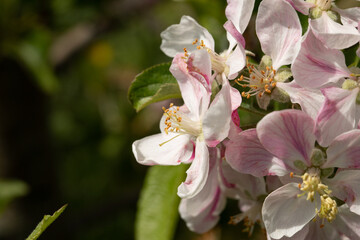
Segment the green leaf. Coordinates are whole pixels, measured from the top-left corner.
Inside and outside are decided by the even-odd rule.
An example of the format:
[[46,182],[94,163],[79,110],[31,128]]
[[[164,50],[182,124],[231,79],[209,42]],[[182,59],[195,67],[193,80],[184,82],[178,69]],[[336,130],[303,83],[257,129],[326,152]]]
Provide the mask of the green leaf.
[[34,231],[30,234],[26,240],[36,240],[45,230],[48,226],[58,218],[65,209],[67,206],[67,204],[63,206],[52,215],[45,215],[41,222],[37,225]]
[[135,226],[135,240],[168,240],[173,239],[175,229],[178,219],[178,207],[180,200],[177,194],[177,189],[178,187],[185,177],[185,172],[188,165],[181,165],[177,166],[154,166],[148,171],[138,205],[138,209]]
[[55,92],[59,86],[58,80],[56,78],[48,57],[48,49],[50,44],[50,40],[49,34],[44,30],[34,30],[30,36],[20,42],[16,43],[13,47],[13,51],[14,55],[24,66],[33,76],[40,88],[45,92],[50,94]]
[[181,98],[181,95],[178,84],[176,80],[172,75],[169,70],[171,63],[165,63],[163,64],[159,64],[145,70],[141,73],[136,76],[129,89],[128,96],[129,99],[136,111],[139,111],[148,105],[152,103],[172,98]]
[[28,187],[24,182],[16,180],[0,180],[0,213],[3,211],[10,201],[17,197],[18,197],[26,195],[28,191]]

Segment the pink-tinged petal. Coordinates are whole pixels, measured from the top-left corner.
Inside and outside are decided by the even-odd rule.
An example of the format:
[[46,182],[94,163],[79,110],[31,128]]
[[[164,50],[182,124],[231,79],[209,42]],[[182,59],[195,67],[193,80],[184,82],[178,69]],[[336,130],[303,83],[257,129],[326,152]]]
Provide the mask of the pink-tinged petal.
[[228,136],[230,125],[232,111],[231,108],[231,101],[230,86],[226,79],[224,83],[222,88],[215,98],[206,112],[202,124],[202,128],[204,137],[209,147],[214,147],[224,139]]
[[[149,136],[141,139],[134,142],[132,146],[132,151],[138,163],[145,165],[177,165],[184,161],[188,161],[191,157],[193,152],[193,145],[191,141],[189,135],[180,135],[176,138],[177,134],[171,133],[167,135],[159,133],[155,135]],[[171,140],[169,139],[174,138]]]
[[[184,59],[184,54],[177,54],[173,60],[170,71],[177,80],[179,85],[183,100],[185,104],[193,115],[199,118],[204,108],[207,108],[210,100],[210,96],[209,87],[207,79],[211,78],[204,73],[194,71],[196,65],[192,64],[190,69],[188,68],[188,64]],[[203,64],[207,64],[211,65],[211,61],[209,55],[204,53],[205,50],[200,50],[190,55],[189,59],[196,59],[195,63],[199,62],[197,59],[200,55],[203,62]]]
[[245,40],[241,33],[239,32],[231,21],[227,21],[224,25],[225,30],[235,39],[238,44],[244,48],[245,48]]
[[342,24],[351,26],[356,27],[358,26],[358,22],[360,18],[360,7],[356,7],[344,9],[337,8],[336,6],[333,6],[332,9],[333,10],[339,13],[341,17],[341,20]]
[[261,44],[262,49],[264,53],[272,58],[273,66],[276,70],[280,67],[291,63],[295,57],[300,47],[301,34],[302,34],[301,26],[296,12],[292,6],[285,0],[263,0],[260,4],[256,21],[256,31]]
[[345,90],[340,88],[332,87],[330,88],[326,88],[322,90],[325,97],[325,101],[324,104],[320,110],[316,120],[316,129],[315,134],[320,145],[324,147],[328,146],[332,142],[334,138],[342,133],[357,128],[356,113],[356,99],[359,89],[357,88],[353,90]]
[[311,118],[315,119],[318,114],[319,111],[325,100],[324,96],[323,95],[320,90],[313,89],[307,88],[303,88],[300,86],[294,81],[287,83],[277,82],[277,87],[281,89],[282,89],[289,94],[292,103],[298,103],[301,107],[302,111],[303,111],[308,114]]
[[237,110],[239,106],[240,106],[242,102],[242,98],[239,92],[236,88],[230,87],[231,104],[231,110],[233,111]]
[[237,109],[233,111],[231,117],[232,121],[230,123],[230,127],[229,134],[228,138],[231,139],[236,137],[242,130],[240,127],[240,119]]
[[227,0],[228,5],[227,6],[225,10],[225,14],[228,20],[230,20],[236,27],[239,32],[243,33],[248,25],[249,22],[252,15],[255,0]]
[[257,133],[261,143],[266,149],[277,157],[285,162],[290,166],[294,166],[294,161],[299,160],[304,162],[306,166],[311,166],[310,159],[315,142],[315,137],[313,133],[314,123],[310,116],[303,112],[298,110],[282,110],[284,111],[273,112],[265,116],[257,125]]
[[327,184],[332,191],[332,194],[346,203],[350,207],[350,211],[360,215],[360,172],[359,170],[345,170],[337,173],[334,178],[327,180]]
[[228,79],[230,79],[230,80],[235,78],[238,76],[238,72],[242,70],[245,66],[246,62],[246,58],[245,49],[240,45],[238,45],[233,52],[231,52],[226,61],[226,64],[229,68]]
[[242,174],[234,170],[227,162],[223,161],[220,170],[220,174],[222,181],[222,186],[226,195],[229,197],[236,199],[245,199],[255,201],[257,200],[259,196],[267,194],[266,189],[264,178],[260,177],[255,177],[251,175],[247,174]]
[[275,239],[279,239],[285,236],[287,237],[291,237],[303,228],[308,222],[314,218],[316,214],[315,207],[315,203],[306,200],[306,197],[298,197],[297,195],[302,193],[299,189],[297,183],[290,183],[272,192],[264,201],[262,212],[263,220],[267,231],[271,238]]
[[190,230],[199,233],[203,233],[209,230],[216,225],[219,219],[219,215],[224,208],[225,207],[226,199],[220,188],[218,178],[218,169],[219,161],[210,156],[211,165],[215,164],[210,170],[206,183],[202,190],[196,195],[192,198],[186,199],[182,199],[179,208],[180,216],[185,221],[187,225]]
[[185,181],[178,188],[178,196],[182,198],[191,198],[198,194],[203,188],[206,182],[208,176],[209,170],[209,153],[208,148],[205,142],[198,139],[197,138],[195,152],[195,156],[190,167],[187,171],[187,177]]
[[[208,53],[205,49],[201,49],[191,54],[187,61],[187,66],[189,73],[201,83],[206,88],[211,90],[211,59]],[[194,74],[198,74],[199,75],[194,75]]]
[[351,73],[346,66],[344,54],[340,51],[327,48],[320,40],[316,38],[310,28],[304,37],[300,50],[292,65],[291,69],[296,83],[303,87],[312,88],[318,88],[330,83],[335,83],[344,77],[349,77]]
[[198,24],[192,17],[188,16],[183,16],[181,19],[180,24],[176,24],[172,25],[165,30],[161,34],[162,42],[160,48],[164,53],[170,57],[174,57],[178,53],[183,52],[184,47],[190,52],[195,51],[197,46],[192,44],[195,39],[198,39],[199,41],[203,40],[205,45],[210,49],[214,50],[214,41],[210,33],[203,27]]
[[340,235],[344,235],[348,237],[349,239],[353,240],[357,239],[358,240],[360,239],[360,215],[354,213],[350,211],[348,206],[345,204],[338,208],[338,214],[336,218],[332,224],[331,224],[337,231]]
[[268,175],[277,175],[281,176],[295,170],[285,165],[285,163],[278,159],[266,150],[260,142],[257,136],[256,129],[250,129],[240,133],[236,138],[231,139],[227,144],[225,154],[227,161],[232,168],[240,172],[240,173],[251,174],[258,177]]
[[322,167],[326,168],[330,167],[347,168],[360,168],[360,129],[355,129],[344,133],[335,138],[333,142],[329,146],[327,150],[327,160]]
[[310,8],[317,6],[313,3],[307,2],[303,0],[287,0],[295,9],[305,15],[308,15],[309,13]]
[[344,49],[352,46],[360,41],[360,34],[356,28],[352,26],[348,25],[342,25],[332,20],[328,15],[324,13],[320,18],[310,21],[310,24],[317,38],[318,38],[328,47],[332,49]]

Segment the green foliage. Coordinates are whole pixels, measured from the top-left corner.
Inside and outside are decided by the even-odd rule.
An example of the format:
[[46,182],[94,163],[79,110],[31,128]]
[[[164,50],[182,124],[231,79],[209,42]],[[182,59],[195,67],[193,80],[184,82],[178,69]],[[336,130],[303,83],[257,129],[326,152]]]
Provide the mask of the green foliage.
[[168,240],[173,239],[175,228],[178,218],[178,207],[180,199],[177,195],[177,188],[185,176],[186,165],[181,165],[179,166],[154,166],[149,170],[145,180],[145,184],[142,191],[138,206],[137,216],[135,225],[135,236],[137,240]]
[[26,240],[36,240],[46,229],[46,228],[60,216],[67,206],[67,204],[66,204],[58,210],[52,215],[45,215],[41,222],[37,225],[34,231],[30,234]]
[[46,30],[40,29],[36,29],[30,36],[16,44],[13,48],[14,54],[17,58],[25,67],[32,75],[38,85],[44,92],[48,93],[52,93],[58,89],[58,82],[55,76],[51,65],[48,58],[48,48],[51,40],[49,34]]
[[17,197],[23,196],[27,194],[28,190],[27,186],[24,182],[16,180],[8,181],[10,180],[1,180],[0,183],[0,213],[3,212],[3,211],[10,201]]
[[128,96],[129,100],[137,111],[139,111],[148,105],[152,103],[172,98],[180,98],[181,95],[178,84],[176,80],[169,71],[170,63],[166,63],[164,64],[159,64],[145,70],[141,73],[136,76],[129,89]]

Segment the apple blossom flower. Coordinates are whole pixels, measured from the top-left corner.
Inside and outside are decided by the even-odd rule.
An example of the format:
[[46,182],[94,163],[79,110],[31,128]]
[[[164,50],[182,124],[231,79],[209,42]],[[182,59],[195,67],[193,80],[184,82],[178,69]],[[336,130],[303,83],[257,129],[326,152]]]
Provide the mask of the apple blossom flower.
[[209,148],[209,172],[208,177],[204,186],[201,191],[192,198],[182,199],[179,206],[179,212],[181,217],[186,223],[186,224],[190,230],[199,233],[203,233],[208,231],[216,225],[220,217],[220,214],[225,207],[226,203],[226,197],[220,185],[221,185],[219,175],[222,159],[220,155],[220,148]]
[[160,127],[161,133],[138,140],[133,143],[133,152],[137,161],[142,164],[147,165],[152,165],[156,164],[165,165],[177,165],[181,163],[191,163],[190,167],[187,171],[187,179],[178,187],[178,195],[183,198],[191,198],[201,191],[206,182],[209,170],[209,156],[208,147],[214,147],[228,136],[230,125],[232,111],[232,107],[239,107],[231,105],[231,93],[229,84],[226,81],[209,106],[211,93],[206,88],[206,83],[210,77],[211,71],[209,55],[204,50],[193,52],[188,58],[194,59],[188,65],[186,54],[177,54],[174,59],[170,70],[178,81],[185,105],[178,107],[171,104],[168,109],[164,108],[164,114],[160,123]]
[[172,25],[161,33],[162,43],[160,48],[167,56],[173,57],[178,53],[185,51],[187,53],[191,53],[199,49],[206,49],[206,50],[210,56],[212,69],[215,71],[215,75],[222,75],[222,74],[231,79],[236,77],[238,72],[245,66],[245,49],[241,46],[236,46],[236,41],[229,35],[227,35],[229,42],[229,49],[218,55],[215,51],[215,46],[213,37],[206,29],[197,23],[194,19],[189,16],[183,16],[179,24]]
[[[339,211],[334,196],[349,204],[350,210],[360,215],[360,203],[357,199],[360,193],[358,187],[355,183],[359,180],[359,170],[347,170],[360,168],[360,130],[356,129],[342,134],[335,138],[327,148],[314,144],[317,139],[313,132],[315,125],[314,120],[305,113],[297,110],[285,110],[277,112],[273,112],[267,115],[258,123],[257,128],[244,131],[228,143],[225,155],[228,162],[234,169],[242,173],[251,174],[255,176],[273,175],[282,176],[289,174],[300,181],[300,183],[289,183],[273,192],[265,199],[262,211],[263,220],[267,231],[271,238],[279,239],[285,236],[290,237],[303,228],[312,219],[319,218],[323,224],[326,220],[330,223],[334,221]],[[337,173],[333,179],[327,179],[333,173],[335,168],[346,169]],[[343,189],[342,195],[337,193]],[[346,175],[347,181],[343,181]]]
[[325,44],[330,48],[335,49],[342,49],[347,48],[359,42],[360,38],[360,34],[356,28],[360,17],[360,8],[356,7],[347,9],[339,9],[334,5],[332,0],[288,0],[293,6],[296,9],[302,13],[310,16],[309,24],[314,30],[314,34]]
[[[360,106],[359,102],[360,82],[359,69],[355,68],[350,69],[346,66],[344,54],[340,51],[335,49],[330,49],[323,44],[313,33],[311,26],[303,40],[301,49],[292,66],[292,70],[294,77],[294,81],[302,87],[316,89],[321,89],[324,96],[325,100],[318,113],[316,122],[317,126],[316,134],[320,142],[323,146],[327,146],[333,138],[344,132],[357,128],[360,117]],[[327,131],[328,128],[334,129],[331,132]],[[326,137],[327,141],[324,138],[325,134],[330,135]]]
[[[260,42],[262,50],[266,55],[262,60],[259,66],[248,63],[247,68],[249,73],[249,77],[242,75],[237,81],[241,86],[250,88],[250,90],[241,92],[243,97],[256,96],[258,104],[260,108],[266,109],[271,99],[275,98],[280,101],[284,101],[288,100],[287,95],[283,93],[276,86],[277,82],[282,82],[291,77],[291,73],[284,69],[280,69],[280,67],[291,63],[295,57],[300,47],[301,31],[301,26],[296,12],[288,2],[284,0],[263,0],[260,4],[256,21],[256,32]],[[232,32],[233,35],[237,34]],[[283,14],[277,14],[281,12]]]

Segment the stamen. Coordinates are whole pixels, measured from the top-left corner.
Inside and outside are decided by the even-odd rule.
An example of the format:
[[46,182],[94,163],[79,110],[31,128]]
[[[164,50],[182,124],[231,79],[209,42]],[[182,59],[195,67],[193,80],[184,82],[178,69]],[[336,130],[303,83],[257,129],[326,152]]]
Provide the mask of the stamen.
[[260,99],[265,93],[270,94],[271,94],[273,90],[276,86],[276,82],[274,79],[276,72],[273,68],[273,67],[266,66],[265,70],[259,69],[255,66],[249,63],[246,64],[249,73],[249,77],[242,75],[237,79],[236,78],[235,82],[242,87],[246,87],[251,89],[242,93],[242,97],[250,98],[250,96],[254,96],[257,95]]

